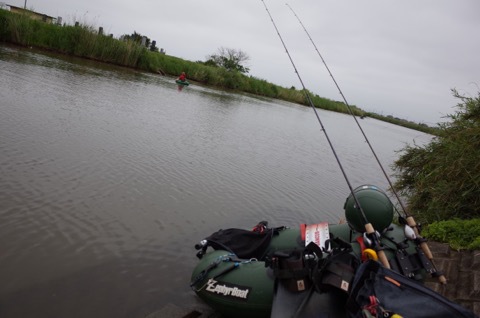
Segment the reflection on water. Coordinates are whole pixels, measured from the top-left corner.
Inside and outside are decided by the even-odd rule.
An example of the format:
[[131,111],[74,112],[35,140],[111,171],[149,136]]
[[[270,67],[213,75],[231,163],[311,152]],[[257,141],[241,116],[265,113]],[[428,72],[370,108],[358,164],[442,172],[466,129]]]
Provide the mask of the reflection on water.
[[[194,305],[197,301],[188,286],[191,271],[196,262],[193,244],[217,229],[229,227],[250,227],[260,220],[267,220],[274,226],[324,221],[335,222],[342,216],[342,208],[348,189],[311,109],[290,104],[212,90],[194,84],[179,91],[173,79],[93,62],[36,53],[30,50],[0,46],[0,208],[0,237],[2,244],[0,256],[0,317],[142,317],[170,303],[186,306]],[[373,183],[385,188],[387,184],[350,117],[322,111],[321,116],[352,184]],[[418,132],[368,119],[361,122],[387,171],[395,156],[394,151],[402,148],[405,142],[426,142],[430,137]]]

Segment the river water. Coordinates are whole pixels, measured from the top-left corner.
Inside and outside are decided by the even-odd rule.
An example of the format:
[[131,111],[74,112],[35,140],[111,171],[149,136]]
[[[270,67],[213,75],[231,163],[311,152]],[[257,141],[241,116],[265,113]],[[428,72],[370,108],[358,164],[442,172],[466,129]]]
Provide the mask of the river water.
[[[194,84],[179,91],[173,79],[108,65],[2,45],[0,54],[0,317],[143,317],[170,304],[184,307],[195,306],[198,301],[189,287],[190,274],[196,263],[194,244],[217,229],[232,227],[250,228],[260,220],[267,220],[271,226],[285,225],[294,227],[301,223],[336,222],[343,216],[343,204],[348,194],[348,187],[314,114],[310,108],[284,102],[209,89]],[[387,183],[352,117],[331,112],[318,111],[353,187],[368,183],[387,189]],[[387,172],[404,144],[424,144],[432,136],[371,119],[359,121]]]

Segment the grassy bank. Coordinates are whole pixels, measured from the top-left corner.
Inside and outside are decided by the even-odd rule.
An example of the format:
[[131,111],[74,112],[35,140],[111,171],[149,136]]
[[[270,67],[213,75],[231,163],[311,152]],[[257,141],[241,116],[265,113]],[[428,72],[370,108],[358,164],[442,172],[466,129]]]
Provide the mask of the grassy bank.
[[[26,46],[30,46],[76,56],[161,74],[175,76],[184,71],[188,74],[189,79],[209,86],[225,89],[229,89],[283,100],[308,106],[304,91],[283,87],[270,83],[265,80],[220,68],[205,65],[201,62],[194,62],[151,51],[136,42],[129,40],[125,41],[97,33],[93,27],[85,25],[73,26],[60,26],[31,19],[26,16],[9,12],[0,9],[0,41]],[[436,134],[436,128],[389,116],[385,116],[364,111],[354,105],[350,105],[353,113],[358,116],[371,117],[394,124],[432,134]],[[335,101],[308,92],[315,106],[322,109],[344,113],[349,113],[348,109],[343,102]]]
[[454,219],[450,220],[437,222],[428,225],[424,230],[423,234],[427,237],[432,240],[449,244],[451,248],[458,250],[462,249],[475,250],[480,250],[480,219],[463,220],[459,219]]

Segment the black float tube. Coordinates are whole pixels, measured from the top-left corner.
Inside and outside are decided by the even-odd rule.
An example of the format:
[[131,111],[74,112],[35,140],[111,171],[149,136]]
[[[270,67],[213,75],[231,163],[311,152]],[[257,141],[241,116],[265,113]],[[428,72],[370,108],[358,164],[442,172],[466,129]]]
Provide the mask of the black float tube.
[[370,149],[385,177],[389,184],[391,190],[395,196],[404,213],[404,217],[395,209],[399,216],[400,223],[407,224],[414,230],[416,237],[415,241],[421,248],[433,266],[434,271],[431,276],[437,276],[441,284],[446,284],[447,280],[443,274],[437,270],[433,260],[433,255],[430,250],[426,241],[419,233],[418,227],[412,215],[408,214],[407,210],[395,189],[392,183],[365,133],[357,119],[339,86],[314,42],[309,33],[293,9],[286,2],[286,4],[295,16],[306,33],[323,63],[336,86],[346,105],[349,112],[353,117],[356,123],[363,135]]
[[325,136],[334,155],[342,173],[346,181],[358,209],[365,225],[365,231],[370,237],[373,241],[379,259],[385,268],[390,268],[389,263],[379,239],[376,234],[373,225],[369,223],[367,218],[355,194],[348,178],[339,159],[331,141],[326,131],[310,96],[297,69],[289,52],[269,11],[268,8],[263,0],[261,0],[264,5],[266,10],[277,33],[284,47],[292,65],[296,73],[303,88],[304,93],[310,105],[313,109],[323,132],[324,132]]

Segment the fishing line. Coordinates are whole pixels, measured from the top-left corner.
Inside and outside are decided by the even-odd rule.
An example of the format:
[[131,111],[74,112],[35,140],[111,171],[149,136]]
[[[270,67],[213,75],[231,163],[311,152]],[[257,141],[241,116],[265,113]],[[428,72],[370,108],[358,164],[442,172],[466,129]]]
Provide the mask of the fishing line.
[[314,105],[299,73],[294,62],[282,37],[280,34],[278,29],[264,1],[265,0],[261,0],[264,5],[266,10],[277,33],[284,47],[292,65],[297,76],[301,84],[306,98],[308,102],[313,109],[323,132],[338,164],[350,190],[353,195],[353,189],[337,154],[319,115]]
[[[395,190],[392,183],[378,157],[371,144],[358,120],[352,110],[343,93],[324,59],[320,53],[316,45],[302,22],[295,12],[287,2],[286,4],[295,16],[304,30],[315,49],[318,55],[322,61],[329,74],[338,90],[343,99],[343,100],[347,107],[349,114],[351,114],[364,137],[368,145],[380,168],[389,184],[390,188],[394,194],[397,200],[405,214],[408,215],[405,207],[399,196]],[[397,209],[395,209],[400,218],[402,217]]]
[[266,10],[284,48],[294,69],[301,84],[306,98],[308,102],[314,111],[318,121],[337,162],[347,184],[351,193],[355,203],[359,210],[365,224],[365,229],[367,234],[369,234],[372,238],[374,240],[378,255],[382,263],[385,267],[390,268],[389,264],[380,242],[371,223],[369,223],[367,218],[355,194],[347,175],[331,141],[319,115],[307,90],[300,75],[284,41],[268,8],[264,0],[261,0]]
[[355,121],[362,134],[386,179],[392,192],[395,196],[404,213],[405,218],[401,215],[397,209],[395,209],[399,217],[399,222],[412,228],[415,234],[416,239],[418,243],[427,257],[432,263],[434,272],[430,274],[438,277],[440,282],[445,285],[446,279],[444,275],[436,269],[436,267],[433,261],[433,256],[427,244],[425,239],[420,236],[417,225],[412,215],[407,212],[407,210],[395,189],[392,183],[371,144],[363,129],[351,108],[338,84],[324,59],[306,28],[298,16],[288,3],[285,3],[292,12],[304,30],[329,74],[343,99],[348,111]]

